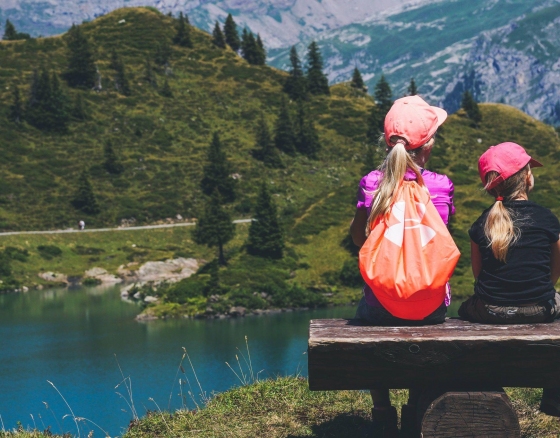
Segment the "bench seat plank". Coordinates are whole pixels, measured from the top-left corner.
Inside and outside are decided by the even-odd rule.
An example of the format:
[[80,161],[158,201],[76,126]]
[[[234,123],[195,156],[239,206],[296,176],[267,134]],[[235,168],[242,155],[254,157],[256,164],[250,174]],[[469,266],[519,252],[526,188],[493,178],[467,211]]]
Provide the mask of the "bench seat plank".
[[459,388],[512,386],[523,387],[560,387],[560,321],[548,324],[516,325],[482,325],[451,318],[442,325],[418,327],[386,327],[364,326],[357,320],[334,319],[324,320],[311,320],[310,325],[308,368],[310,390],[364,389],[373,388],[405,388],[438,385]]

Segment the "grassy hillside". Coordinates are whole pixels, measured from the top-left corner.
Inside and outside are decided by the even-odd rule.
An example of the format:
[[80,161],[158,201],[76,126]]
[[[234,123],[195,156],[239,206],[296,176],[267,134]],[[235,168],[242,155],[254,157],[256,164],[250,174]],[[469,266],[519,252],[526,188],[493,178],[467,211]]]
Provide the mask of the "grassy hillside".
[[[231,300],[215,306],[216,313],[237,302],[255,308],[279,304],[287,294],[294,299],[304,293],[298,287],[314,294],[307,303],[346,302],[359,298],[359,286],[340,279],[354,269],[347,232],[364,157],[365,125],[372,101],[343,84],[331,87],[331,97],[312,97],[309,104],[323,147],[315,161],[303,156],[282,156],[286,167],[271,171],[251,156],[256,121],[262,113],[272,127],[283,95],[281,90],[285,73],[266,66],[250,66],[232,51],[214,48],[208,34],[192,28],[194,49],[172,48],[171,69],[157,71],[159,85],[168,79],[174,97],[164,97],[144,80],[145,61],[152,58],[161,40],[171,41],[174,31],[173,19],[144,8],[121,9],[82,26],[96,48],[96,57],[103,80],[103,91],[66,89],[71,100],[81,93],[91,117],[83,122],[73,121],[67,134],[46,134],[27,124],[0,123],[0,229],[39,229],[72,226],[84,216],[70,205],[79,174],[86,169],[101,207],[101,214],[84,218],[89,227],[118,224],[122,219],[134,218],[142,224],[177,215],[197,217],[205,200],[198,188],[208,145],[215,129],[220,132],[235,172],[240,174],[237,200],[233,206],[235,217],[249,217],[259,184],[264,180],[272,189],[286,231],[287,257],[281,262],[266,262],[247,255],[243,247],[247,226],[238,227],[238,237],[225,248],[231,263],[220,280],[229,288]],[[490,145],[505,141],[517,141],[547,166],[536,170],[536,188],[531,198],[560,214],[558,204],[560,144],[555,130],[508,106],[496,104],[480,105],[484,121],[475,129],[461,111],[451,116],[441,130],[428,168],[448,174],[455,183],[457,213],[450,226],[463,254],[452,282],[454,296],[465,296],[472,292],[467,229],[492,200],[481,191],[476,167],[477,157]],[[191,229],[169,231],[140,231],[102,235],[18,236],[0,239],[0,249],[10,246],[28,251],[29,256],[11,261],[16,279],[30,286],[39,271],[55,271],[78,276],[91,266],[101,266],[113,272],[125,261],[160,260],[182,254],[211,261],[214,252],[191,242]],[[65,67],[64,36],[20,42],[0,42],[0,111],[7,112],[14,83],[20,86],[26,96],[33,70],[43,65],[62,74]],[[159,309],[164,314],[204,311],[209,303],[199,293],[162,291],[166,305]],[[124,59],[133,93],[128,98],[115,92],[109,57],[113,48]],[[102,166],[105,141],[111,140],[126,169],[120,176],[109,175]],[[268,304],[252,297],[254,293],[281,286],[283,298]],[[61,255],[47,260],[37,248],[48,244],[61,248]],[[76,248],[101,248],[105,253],[93,256]],[[193,283],[208,282],[208,272],[203,269]]]

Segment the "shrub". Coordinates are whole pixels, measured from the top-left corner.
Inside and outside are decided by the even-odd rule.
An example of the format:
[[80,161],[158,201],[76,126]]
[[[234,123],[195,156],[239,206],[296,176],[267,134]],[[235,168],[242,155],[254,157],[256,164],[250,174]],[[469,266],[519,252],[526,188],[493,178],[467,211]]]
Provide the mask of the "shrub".
[[345,261],[340,271],[339,276],[340,282],[344,285],[350,287],[358,287],[362,286],[363,280],[358,266],[358,262],[355,258]]
[[79,255],[97,255],[101,254],[105,252],[106,251],[100,248],[90,247],[88,247],[77,245],[73,250],[73,252]]
[[39,255],[43,258],[47,260],[51,260],[52,258],[61,256],[63,251],[59,248],[55,246],[51,245],[42,245],[37,247],[38,252],[39,250]]

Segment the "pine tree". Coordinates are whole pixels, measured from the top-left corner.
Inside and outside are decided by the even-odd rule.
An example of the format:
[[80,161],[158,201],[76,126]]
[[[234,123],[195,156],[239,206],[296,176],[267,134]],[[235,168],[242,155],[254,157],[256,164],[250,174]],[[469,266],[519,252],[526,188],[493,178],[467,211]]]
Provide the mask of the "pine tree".
[[203,178],[201,181],[201,189],[205,194],[210,195],[214,193],[214,191],[218,191],[224,202],[233,202],[235,199],[235,180],[230,177],[231,171],[231,166],[222,147],[219,134],[215,132],[207,154],[207,163],[203,170]]
[[3,40],[16,40],[17,38],[17,32],[15,28],[15,27],[11,21],[7,19],[6,22],[5,27],[5,31],[3,35]]
[[63,90],[58,76],[53,71],[51,78],[51,88],[52,92],[49,104],[49,110],[52,117],[51,130],[62,132],[66,132],[68,123],[70,118],[68,97]]
[[370,113],[367,120],[367,130],[366,134],[367,140],[369,144],[376,144],[383,132],[384,128],[384,118],[381,113],[377,104],[371,107]]
[[108,173],[116,175],[120,174],[124,171],[124,167],[118,158],[113,148],[113,143],[108,139],[104,147],[104,161],[103,165]]
[[221,29],[218,21],[216,21],[214,29],[212,35],[212,41],[215,46],[223,49],[224,48],[226,47],[226,41],[223,33]]
[[20,91],[18,86],[13,86],[13,102],[11,106],[10,104],[8,116],[9,120],[19,124],[23,122],[24,118],[24,113],[22,104],[21,100]]
[[220,278],[219,271],[219,260],[216,259],[208,264],[208,270],[210,277],[204,289],[205,296],[218,295],[222,295],[228,292],[228,288],[222,285]]
[[301,100],[298,103],[298,110],[296,122],[296,147],[299,152],[312,158],[316,158],[316,154],[320,150],[321,146],[313,121],[309,117],[306,111],[306,108]]
[[165,41],[156,46],[156,51],[154,57],[154,61],[156,65],[163,66],[168,66],[170,61],[171,55],[171,48],[169,44]]
[[408,88],[408,92],[409,96],[413,96],[418,94],[418,92],[416,84],[414,78],[411,78],[410,84]]
[[165,80],[160,90],[160,95],[164,97],[170,98],[173,97],[173,93],[168,81],[166,77]]
[[249,234],[246,246],[248,253],[257,256],[275,259],[283,258],[284,240],[283,232],[278,219],[277,210],[276,206],[268,191],[267,186],[263,183],[260,190],[255,208],[254,220],[250,223]]
[[383,115],[383,119],[392,106],[393,102],[392,97],[392,91],[389,84],[386,80],[383,74],[380,79],[377,83],[375,87],[374,95],[376,103],[382,115]]
[[73,119],[74,118],[78,120],[87,120],[89,117],[87,108],[82,96],[80,92],[75,96],[72,112]]
[[323,71],[323,60],[316,41],[312,41],[308,47],[307,60],[307,83],[308,91],[313,94],[330,94],[330,90],[328,84],[328,80]]
[[57,74],[50,75],[44,68],[40,73],[35,71],[33,77],[29,99],[26,106],[25,117],[33,126],[46,131],[57,131],[62,132],[66,131],[69,118],[67,98],[61,87]]
[[78,185],[72,204],[76,209],[80,210],[84,213],[90,215],[94,215],[99,213],[100,209],[95,196],[91,185],[88,178],[87,174],[84,170],[80,176],[78,181]]
[[228,14],[224,26],[224,31],[223,31],[225,38],[226,43],[228,44],[233,51],[238,52],[241,46],[239,35],[237,30],[237,26],[231,14]]
[[374,170],[377,166],[376,159],[376,149],[374,145],[368,144],[366,147],[366,152],[362,169],[362,174],[367,174]]
[[275,168],[279,168],[283,167],[283,164],[277,149],[275,147],[271,137],[268,125],[262,114],[259,119],[257,127],[255,149],[253,149],[252,154],[255,158],[263,162],[268,167]]
[[188,23],[188,18],[185,19],[186,16],[180,11],[179,16],[177,23],[177,29],[176,34],[173,39],[173,44],[183,47],[192,48],[192,43],[190,31],[190,26]]
[[94,61],[93,53],[88,40],[83,33],[80,26],[73,25],[66,35],[67,49],[67,59],[68,65],[64,76],[70,86],[79,87],[92,88],[95,84],[97,73],[96,67]]
[[115,71],[115,78],[114,76],[115,88],[116,90],[123,95],[127,96],[131,96],[131,91],[124,63],[113,49],[111,56],[111,66]]
[[472,120],[475,127],[478,127],[482,120],[482,115],[479,108],[478,104],[470,92],[466,90],[463,95],[462,102],[462,107],[465,111],[467,113],[467,117]]
[[355,67],[350,86],[360,91],[364,91],[366,90],[364,82],[361,74],[358,68],[356,67]]
[[146,80],[152,87],[157,88],[158,84],[157,82],[157,78],[152,65],[149,59],[147,59],[145,64],[144,75],[144,80]]
[[256,65],[265,65],[266,63],[266,59],[267,53],[262,40],[260,36],[260,34],[258,34],[256,40],[255,66]]
[[307,82],[302,69],[300,60],[295,46],[292,46],[290,53],[290,57],[291,69],[288,77],[284,85],[284,91],[289,95],[292,100],[300,100],[306,98],[307,88]]
[[224,245],[232,239],[235,234],[235,226],[230,215],[226,209],[222,198],[217,190],[215,190],[206,205],[203,213],[198,220],[193,234],[193,238],[196,243],[218,248],[218,260],[221,265],[226,265],[226,261],[223,249]]
[[287,103],[285,98],[282,98],[280,109],[276,122],[274,132],[274,141],[276,148],[288,154],[292,155],[296,152],[295,141],[296,143],[294,129]]
[[242,38],[241,47],[242,56],[249,64],[253,65],[257,65],[259,61],[259,49],[253,33],[244,29]]

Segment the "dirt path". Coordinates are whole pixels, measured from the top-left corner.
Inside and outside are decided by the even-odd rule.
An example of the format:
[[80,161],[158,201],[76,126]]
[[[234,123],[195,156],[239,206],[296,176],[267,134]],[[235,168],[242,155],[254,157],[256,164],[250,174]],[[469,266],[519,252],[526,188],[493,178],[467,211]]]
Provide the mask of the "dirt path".
[[[111,228],[87,229],[81,230],[73,229],[42,231],[26,231],[4,232],[0,233],[0,236],[22,235],[27,234],[53,234],[76,233],[108,232],[111,231],[127,231],[151,229],[169,228],[187,226],[193,226],[197,224],[194,222],[189,222],[187,223],[166,224],[158,225],[136,226],[131,227]],[[234,220],[233,223],[248,223],[252,221],[252,219],[241,219],[237,220]]]

